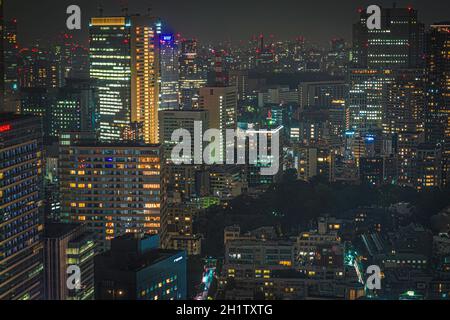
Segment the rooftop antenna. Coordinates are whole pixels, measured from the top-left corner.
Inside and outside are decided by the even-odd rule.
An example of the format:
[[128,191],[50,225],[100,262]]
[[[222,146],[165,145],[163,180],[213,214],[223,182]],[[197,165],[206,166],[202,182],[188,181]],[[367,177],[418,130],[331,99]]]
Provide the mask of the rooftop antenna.
[[100,18],[101,17],[103,16],[103,5],[100,3],[98,9]]

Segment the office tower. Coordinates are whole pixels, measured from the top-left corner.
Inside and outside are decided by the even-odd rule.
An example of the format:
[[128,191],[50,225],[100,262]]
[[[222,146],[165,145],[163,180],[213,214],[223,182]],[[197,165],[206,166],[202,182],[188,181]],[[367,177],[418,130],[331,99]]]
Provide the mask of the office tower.
[[442,158],[443,154],[441,147],[434,144],[420,144],[417,148],[417,154],[415,162],[415,167],[416,189],[421,190],[432,188],[437,188],[442,186],[443,171],[442,170]]
[[52,106],[54,105],[55,89],[49,89],[42,87],[27,87],[20,89],[20,107],[19,109],[21,114],[38,116],[43,118],[43,129],[44,137],[49,137],[51,134],[51,128],[52,122],[51,118],[52,110]]
[[[86,231],[86,225],[72,224],[51,223],[45,225],[44,240],[45,282],[45,300],[92,300],[94,297],[94,259],[96,247],[92,234]],[[69,266],[75,266],[79,268],[80,272],[79,284],[69,279],[70,284],[79,285],[79,288],[69,289],[67,284],[69,276],[73,274],[73,270],[68,274]]]
[[9,112],[19,112],[19,94],[18,71],[18,58],[19,46],[17,42],[17,19],[13,19],[5,22],[4,29],[4,63],[5,73],[4,77],[5,83],[5,90],[4,111]]
[[19,51],[19,62],[18,71],[20,88],[57,88],[59,84],[58,69],[58,64],[55,58],[54,52],[37,46],[30,48],[24,48]]
[[174,34],[163,34],[160,38],[160,48],[161,82],[161,94],[159,110],[175,109],[179,108],[179,49]]
[[66,83],[66,79],[70,78],[85,79],[89,79],[89,49],[77,43],[74,39],[72,33],[61,33],[58,37],[55,48],[55,60],[58,66],[58,87],[63,87]]
[[299,100],[299,104],[302,109],[309,106],[322,107],[328,107],[337,103],[345,102],[348,92],[348,85],[343,81],[320,81],[316,82],[302,82],[298,87]]
[[1,212],[0,233],[1,237],[0,246],[0,300],[40,300],[43,296],[43,248],[42,235],[43,229],[42,164],[42,127],[41,118],[27,115],[4,114],[0,114],[0,204]]
[[129,129],[132,122],[142,123],[143,127],[144,139],[146,143],[158,143],[158,135],[159,75],[159,36],[157,32],[155,19],[143,16],[128,16],[124,17],[106,17],[92,18],[90,24],[90,78],[95,81],[94,88],[98,90],[99,100],[98,106],[100,141],[117,141],[123,138],[125,129]]
[[426,116],[426,122],[425,126],[426,140],[428,143],[441,145],[443,152],[442,156],[443,166],[443,185],[448,187],[450,176],[450,92],[449,73],[450,61],[449,57],[450,45],[450,22],[438,23],[432,25],[427,37],[426,86],[427,97],[425,114]]
[[295,104],[299,104],[299,94],[297,90],[292,90],[287,86],[273,86],[275,87],[268,88],[267,91],[259,92],[258,95],[258,106],[262,108],[267,104],[288,104],[290,103]]
[[180,101],[182,108],[189,109],[198,107],[199,89],[207,84],[207,78],[206,73],[198,55],[197,42],[196,40],[190,39],[190,40],[181,40],[181,47],[179,67],[180,93]]
[[62,88],[59,89],[51,109],[51,122],[50,135],[57,138],[61,133],[83,131],[95,132],[96,128],[96,121],[95,110],[98,98],[94,87],[92,88],[90,80],[74,79],[66,79],[66,85]]
[[77,44],[72,50],[71,63],[71,68],[69,74],[69,78],[80,79],[89,79],[89,49],[81,45]]
[[383,132],[396,137],[396,152],[398,160],[397,165],[398,180],[397,184],[401,185],[414,186],[415,165],[414,160],[416,157],[416,148],[419,143],[423,141],[424,122],[425,116],[424,112],[425,100],[425,93],[421,70],[403,71],[393,83],[387,86],[386,103],[386,107],[383,116]]
[[328,110],[329,126],[330,124],[329,131],[329,136],[330,140],[329,141],[330,147],[334,148],[338,148],[342,146],[344,141],[344,135],[346,127],[346,123],[345,119],[346,115],[345,101],[340,101],[338,100],[333,102],[333,104]]
[[62,87],[65,86],[65,82],[69,75],[71,71],[72,59],[72,53],[74,45],[73,35],[68,33],[61,33],[58,37],[55,48],[55,59],[57,63],[58,67],[58,87]]
[[349,72],[349,93],[347,101],[347,108],[348,118],[346,128],[352,130],[365,130],[373,128],[381,128],[382,125],[386,86],[395,80],[395,75],[393,71],[387,69],[383,70],[379,69],[351,69]]
[[[160,136],[161,142],[164,146],[165,156],[166,162],[171,162],[171,153],[174,146],[180,141],[172,141],[172,135],[175,130],[184,129],[190,133],[192,141],[192,145],[190,157],[186,157],[186,164],[190,163],[194,164],[194,139],[196,138],[202,140],[203,134],[209,127],[208,112],[205,110],[167,110],[159,112],[160,126]],[[201,136],[196,137],[195,126],[196,121],[201,127],[201,131],[197,134],[201,134]],[[202,146],[206,143],[202,142]]]
[[148,237],[137,234],[128,234],[112,240],[111,249],[95,257],[95,300],[187,300],[187,278],[186,255],[185,251],[165,250],[159,249],[159,236]]
[[405,70],[396,77],[395,81],[387,86],[386,110],[383,114],[383,132],[393,134],[403,132],[424,132],[424,105],[425,99],[424,84],[421,70]]
[[209,123],[209,129],[218,129],[221,135],[220,148],[214,157],[215,161],[221,162],[225,161],[226,151],[227,146],[225,142],[226,134],[226,130],[229,129],[235,130],[237,126],[237,92],[235,87],[223,86],[224,87],[217,86],[219,87],[205,87],[200,89],[200,101],[199,105],[200,109],[208,111]]
[[141,232],[148,234],[157,234],[160,228],[161,217],[164,213],[166,202],[166,181],[162,147],[158,145],[151,145],[127,142],[107,143],[91,143],[83,139],[76,142],[62,144],[60,148],[60,177],[62,220],[69,222],[86,223],[103,250],[109,245],[109,240],[124,233]]
[[330,50],[327,54],[326,59],[326,68],[328,73],[334,76],[342,76],[346,74],[346,68],[349,63],[350,54],[350,50],[347,45],[344,39],[340,38],[334,38],[330,43]]
[[249,93],[249,71],[247,70],[230,70],[228,76],[228,82],[230,86],[233,86],[237,88],[238,96],[238,100],[246,100]]
[[[168,188],[172,198],[189,201],[196,193],[196,173],[200,170],[201,164],[194,164],[194,157],[195,147],[194,140],[201,141],[204,133],[209,127],[208,114],[206,110],[166,110],[159,113],[160,121],[160,137],[163,144],[165,159],[167,164],[168,180]],[[187,130],[190,134],[192,143],[191,145],[190,154],[184,154],[182,159],[187,162],[184,164],[173,164],[172,153],[173,147],[180,141],[172,141],[172,135],[174,131],[181,129]],[[195,130],[196,122],[200,129],[197,134]],[[205,141],[200,143],[202,150],[206,145]],[[203,161],[203,150],[201,152],[201,161]]]
[[365,9],[361,10],[359,21],[353,25],[353,46],[352,61],[354,65],[360,68],[384,68],[388,69],[413,68],[421,66],[423,62],[424,34],[424,26],[418,19],[418,12],[411,7],[405,8],[381,8],[381,30],[376,29],[370,30],[367,26],[368,15]]
[[[280,153],[277,156],[276,151],[272,152],[274,146],[272,143],[272,137],[276,134],[279,138],[279,150],[283,150],[282,140],[281,135],[283,127],[281,126],[272,128],[262,127],[258,128],[250,127],[245,130],[238,130],[238,135],[243,135],[248,136],[262,133],[267,135],[267,154],[260,154],[254,159],[250,159],[250,152],[246,151],[245,160],[246,181],[249,188],[257,188],[271,185],[271,184],[279,182],[282,176],[283,158]],[[258,142],[252,140],[254,139],[246,139],[245,146],[241,145],[238,145],[239,148],[244,148],[247,150],[256,150],[258,148]],[[268,168],[271,167],[275,168],[279,167],[280,170],[272,174],[266,175],[261,174],[262,168]]]

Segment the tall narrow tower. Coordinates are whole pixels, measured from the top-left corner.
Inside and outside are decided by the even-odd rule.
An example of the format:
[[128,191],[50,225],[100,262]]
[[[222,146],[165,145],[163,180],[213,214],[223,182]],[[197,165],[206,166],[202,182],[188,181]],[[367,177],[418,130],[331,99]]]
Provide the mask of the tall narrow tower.
[[125,135],[136,128],[140,128],[143,139],[146,143],[158,143],[158,121],[159,87],[158,81],[159,73],[159,52],[158,48],[159,38],[157,20],[148,16],[125,16],[119,17],[99,17],[91,19],[90,28],[90,76],[99,93],[98,120],[101,141],[117,141],[125,138]]

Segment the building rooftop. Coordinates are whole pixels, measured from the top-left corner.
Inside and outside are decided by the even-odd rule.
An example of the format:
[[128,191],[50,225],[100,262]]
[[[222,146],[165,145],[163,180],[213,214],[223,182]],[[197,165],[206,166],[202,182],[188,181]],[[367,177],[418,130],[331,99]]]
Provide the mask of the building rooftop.
[[49,223],[51,224],[46,224],[44,230],[44,237],[47,238],[59,238],[70,233],[80,227],[80,225],[79,224],[59,223]]
[[32,115],[25,114],[25,115],[13,113],[2,113],[4,112],[0,113],[0,123],[15,121],[18,121],[26,119],[39,119],[40,117]]
[[99,255],[105,265],[109,268],[124,271],[131,271],[135,272],[170,258],[184,253],[184,251],[178,250],[170,250],[158,249],[159,244],[159,240],[158,236],[150,236],[138,234],[126,234],[112,240],[111,245],[111,249]]

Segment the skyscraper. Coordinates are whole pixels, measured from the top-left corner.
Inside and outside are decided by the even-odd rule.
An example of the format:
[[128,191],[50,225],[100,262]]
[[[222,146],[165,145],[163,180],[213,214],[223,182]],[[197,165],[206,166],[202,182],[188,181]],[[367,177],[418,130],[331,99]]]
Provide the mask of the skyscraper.
[[394,72],[389,69],[351,69],[349,72],[349,93],[347,103],[347,110],[348,116],[347,125],[347,129],[356,130],[367,130],[373,128],[381,128],[383,116],[385,93],[386,86],[394,81],[395,77]]
[[[182,129],[189,131],[192,139],[202,139],[203,136],[199,137],[195,137],[195,122],[201,123],[202,131],[198,134],[202,134],[207,130],[209,125],[208,118],[208,114],[206,110],[166,110],[164,111],[160,111],[159,115],[160,121],[160,135],[161,143],[163,143],[165,152],[165,157],[166,161],[171,162],[171,152],[178,141],[172,141],[172,135],[175,130]],[[193,164],[194,154],[194,143],[192,143],[191,154],[190,159],[184,159]]]
[[160,54],[161,76],[161,94],[159,110],[166,110],[179,108],[179,50],[174,34],[163,34],[160,38]]
[[442,181],[443,185],[448,186],[450,178],[450,79],[450,22],[433,24],[427,38],[427,45],[426,86],[427,99],[426,106],[426,121],[425,128],[427,142],[435,145],[439,145],[442,149],[442,168],[443,166]]
[[158,143],[159,67],[159,36],[157,32],[156,20],[147,16],[125,16],[123,17],[100,17],[91,19],[90,28],[90,78],[96,81],[96,86],[99,96],[99,106],[98,106],[100,137],[101,141],[116,141],[122,139],[126,130],[135,122],[142,123],[144,139],[148,143]]
[[347,128],[354,130],[376,128],[382,128],[383,107],[387,87],[395,78],[394,73],[399,70],[404,69],[418,68],[423,65],[424,31],[424,26],[418,19],[418,12],[412,8],[397,8],[394,4],[394,8],[381,8],[381,29],[369,29],[367,25],[368,15],[365,9],[360,9],[360,19],[353,27],[353,42],[352,67],[349,71],[349,95],[347,103],[349,121]]
[[17,112],[19,108],[19,94],[18,71],[18,58],[19,46],[17,40],[17,19],[13,19],[5,22],[4,29],[4,40],[3,44],[4,48],[4,70],[5,74],[4,81],[5,88],[4,111],[9,112]]
[[397,77],[393,83],[387,86],[386,100],[385,109],[383,113],[383,129],[384,133],[392,135],[395,139],[397,162],[398,185],[415,186],[415,161],[417,154],[417,146],[423,141],[425,96],[424,83],[422,77],[422,70],[412,70],[403,73]]
[[[45,295],[46,300],[92,300],[94,296],[94,259],[96,247],[92,234],[86,231],[86,225],[53,223],[45,225],[44,241],[45,243]],[[76,266],[80,268],[81,275],[80,284],[80,288],[69,289],[67,285],[69,266]]]
[[418,19],[418,12],[411,7],[405,8],[394,8],[382,8],[381,13],[381,29],[370,30],[367,26],[368,15],[365,10],[360,10],[360,19],[353,27],[353,48],[352,61],[357,67],[368,68],[413,68],[421,65],[423,60],[424,32],[424,26]]
[[96,124],[95,109],[97,101],[97,95],[95,89],[91,87],[90,80],[74,79],[66,79],[64,87],[59,89],[55,100],[52,104],[50,119],[51,119],[50,134],[51,136],[58,137],[61,133],[66,132],[86,131],[94,132],[96,128]]
[[58,64],[55,60],[52,52],[37,46],[30,48],[24,48],[19,51],[19,62],[18,71],[20,88],[57,88],[59,84]]
[[219,154],[216,154],[214,159],[218,160],[218,162],[225,161],[226,149],[225,139],[226,137],[226,130],[229,129],[235,130],[237,125],[237,92],[236,87],[226,86],[219,86],[215,87],[205,87],[200,89],[200,96],[199,105],[200,109],[207,110],[209,118],[209,129],[217,129],[220,131],[221,137]]
[[185,39],[181,41],[181,47],[179,68],[180,82],[180,98],[181,106],[188,109],[197,107],[198,101],[198,92],[200,88],[206,85],[207,81],[207,77],[200,62],[198,55],[197,41],[193,39],[187,40]]
[[43,230],[42,157],[42,127],[41,118],[27,115],[0,114],[0,263],[0,300],[20,300],[41,299],[43,295],[43,249],[42,234]]

